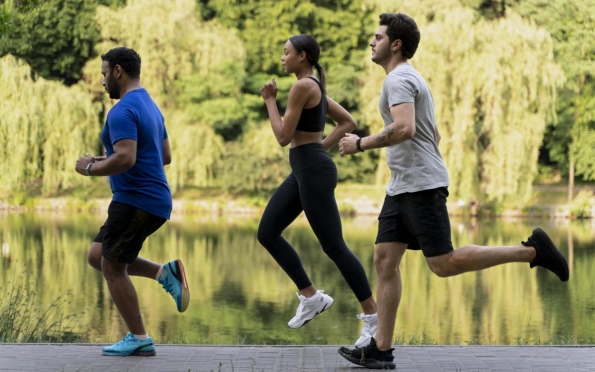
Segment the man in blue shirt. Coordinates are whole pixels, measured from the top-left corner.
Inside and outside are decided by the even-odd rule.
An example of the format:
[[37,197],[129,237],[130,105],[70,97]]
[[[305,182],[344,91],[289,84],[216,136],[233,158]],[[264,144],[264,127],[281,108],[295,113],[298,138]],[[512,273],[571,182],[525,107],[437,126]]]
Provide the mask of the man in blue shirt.
[[135,355],[150,356],[156,354],[152,339],[148,336],[143,323],[137,295],[129,275],[142,276],[158,280],[176,301],[179,312],[185,311],[189,301],[189,293],[183,266],[179,258],[162,266],[138,256],[145,239],[163,225],[170,217],[172,206],[172,197],[163,167],[171,162],[171,152],[163,116],[149,94],[140,83],[141,58],[130,48],[118,47],[101,56],[103,84],[110,98],[120,100],[109,112],[101,136],[107,155],[94,157],[88,154],[77,161],[76,171],[83,176],[109,176],[113,197],[108,209],[108,217],[89,249],[88,261],[91,266],[103,273],[112,297],[130,332],[126,337],[116,344],[103,348],[103,354],[118,356]]

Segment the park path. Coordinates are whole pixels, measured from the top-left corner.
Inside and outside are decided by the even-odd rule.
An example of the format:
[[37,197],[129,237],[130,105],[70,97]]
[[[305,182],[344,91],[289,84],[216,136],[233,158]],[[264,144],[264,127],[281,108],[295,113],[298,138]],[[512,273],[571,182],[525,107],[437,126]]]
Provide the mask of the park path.
[[[0,371],[48,371],[73,372],[77,371],[110,372],[154,371],[165,372],[173,371],[188,372],[289,372],[366,371],[367,369],[351,364],[337,354],[338,346],[242,346],[202,345],[156,345],[157,355],[152,357],[108,357],[101,354],[102,345],[90,344],[0,344]],[[397,346],[394,354],[398,372],[427,372],[440,371],[461,372],[508,371],[531,372],[574,372],[595,371],[595,345],[583,346]]]

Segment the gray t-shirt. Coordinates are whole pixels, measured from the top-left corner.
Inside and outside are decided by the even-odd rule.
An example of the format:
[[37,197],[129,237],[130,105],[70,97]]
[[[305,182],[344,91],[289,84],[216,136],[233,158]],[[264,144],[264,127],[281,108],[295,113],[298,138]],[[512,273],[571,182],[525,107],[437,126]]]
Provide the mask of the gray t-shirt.
[[415,192],[449,186],[448,172],[437,145],[433,99],[426,83],[422,76],[409,63],[403,63],[388,74],[384,81],[383,89],[380,98],[379,107],[386,129],[393,121],[389,107],[403,103],[414,103],[416,132],[413,138],[396,145],[387,147],[387,162],[391,172],[391,178],[386,190],[387,195],[393,196],[398,194]]

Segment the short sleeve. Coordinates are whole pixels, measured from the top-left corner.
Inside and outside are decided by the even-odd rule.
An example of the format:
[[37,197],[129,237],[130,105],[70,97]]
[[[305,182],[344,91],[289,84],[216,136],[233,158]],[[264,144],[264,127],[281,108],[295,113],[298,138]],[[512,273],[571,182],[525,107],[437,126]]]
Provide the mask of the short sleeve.
[[112,108],[108,115],[108,125],[109,133],[112,145],[116,143],[117,141],[125,139],[131,139],[138,142],[138,117],[133,110],[126,106],[120,107],[117,105]]
[[385,80],[385,86],[389,107],[403,103],[414,103],[417,92],[414,82],[405,75],[396,73],[392,74],[389,74]]

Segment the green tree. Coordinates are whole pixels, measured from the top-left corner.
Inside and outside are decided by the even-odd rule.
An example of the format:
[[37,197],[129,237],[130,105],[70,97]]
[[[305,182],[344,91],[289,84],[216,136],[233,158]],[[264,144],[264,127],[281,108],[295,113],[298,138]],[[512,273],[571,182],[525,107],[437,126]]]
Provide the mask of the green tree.
[[99,107],[93,104],[92,98],[80,84],[65,88],[61,83],[49,81],[38,77],[26,63],[9,55],[0,59],[0,140],[0,155],[3,160],[0,166],[0,197],[5,198],[22,194],[32,188],[39,189],[46,195],[78,185],[87,184],[89,179],[81,177],[74,171],[74,165],[78,157],[90,148],[94,148],[100,129],[97,122]]
[[0,39],[4,38],[11,34],[14,28],[15,24],[15,19],[19,13],[27,12],[36,7],[40,0],[13,0],[15,1],[0,0]]
[[[376,8],[376,12],[400,10],[414,17],[421,30],[421,42],[417,53],[411,62],[427,80],[434,98],[437,124],[442,135],[440,147],[449,170],[452,198],[498,203],[514,200],[526,201],[531,196],[533,180],[537,172],[537,157],[546,124],[553,117],[556,89],[562,82],[563,74],[553,60],[552,41],[547,32],[530,24],[511,12],[504,18],[489,20],[479,17],[473,9],[462,7],[457,0],[406,2],[397,5],[392,1],[379,0],[367,2]],[[371,95],[374,90],[377,97],[385,71],[369,62],[362,92],[362,101],[378,101]],[[374,103],[364,108],[364,114],[378,131],[381,124]],[[386,179],[386,170],[379,169],[381,179]]]
[[235,141],[229,144],[222,162],[220,162],[217,171],[222,189],[234,193],[252,194],[261,195],[268,194],[276,188],[291,171],[287,160],[288,154],[287,149],[279,146],[267,122],[260,125],[255,125],[244,133],[240,141]]
[[98,26],[94,19],[95,10],[99,4],[110,5],[121,5],[124,0],[49,0],[36,2],[36,6],[27,7],[15,14],[12,18],[14,25],[11,29],[9,37],[0,38],[0,55],[11,54],[23,59],[41,76],[47,79],[57,79],[70,86],[80,80],[82,68],[88,59],[92,56],[94,44],[99,40],[99,31]]
[[566,82],[560,92],[560,98],[558,106],[559,120],[549,130],[546,139],[546,146],[552,159],[558,162],[559,168],[568,175],[569,191],[569,200],[572,200],[575,174],[582,175],[585,180],[595,180],[595,162],[590,154],[595,145],[594,123],[591,110],[595,105],[595,98],[592,93],[595,89],[594,73],[595,69],[595,7],[595,0],[563,0],[552,2],[541,0],[527,0],[519,3],[515,10],[534,21],[538,25],[547,29],[554,40],[554,51],[556,60],[562,67],[567,78]]

